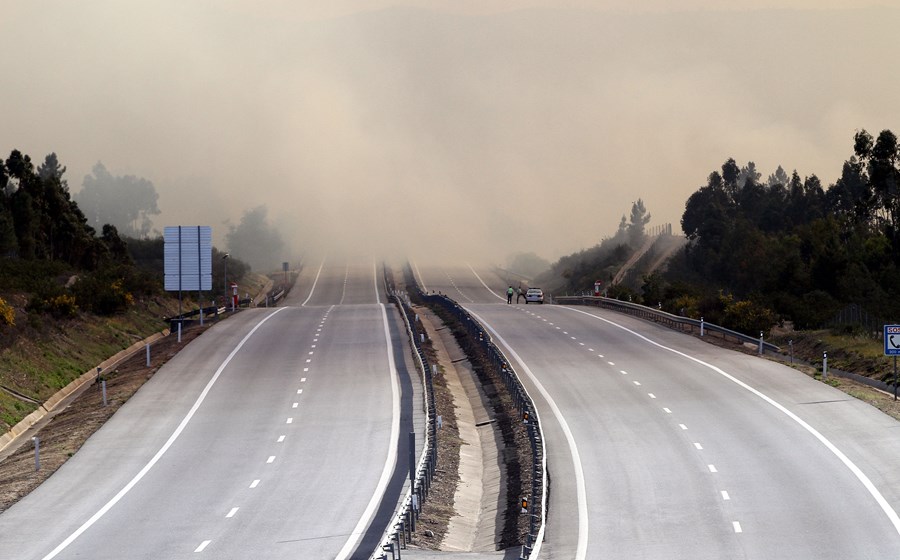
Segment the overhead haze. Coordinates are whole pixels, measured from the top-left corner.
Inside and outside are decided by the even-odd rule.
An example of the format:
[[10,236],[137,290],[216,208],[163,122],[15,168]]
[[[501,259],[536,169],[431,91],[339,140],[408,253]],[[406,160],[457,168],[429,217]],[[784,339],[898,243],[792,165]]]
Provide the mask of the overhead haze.
[[844,0],[742,1],[631,2],[543,1],[384,2],[377,0],[323,2],[176,1],[48,0],[4,5],[0,17],[0,94],[4,115],[0,147],[4,158],[15,147],[37,159],[56,151],[74,193],[99,160],[116,176],[132,175],[152,181],[160,197],[153,225],[212,224],[217,245],[248,210],[264,206],[286,245],[285,261],[310,251],[345,250],[498,262],[514,251],[529,251],[551,260],[610,236],[639,197],[657,223],[679,223],[687,197],[730,156],[742,165],[751,159],[765,177],[779,166],[832,183],[851,154],[854,131],[900,130],[900,74],[895,70],[900,3]]

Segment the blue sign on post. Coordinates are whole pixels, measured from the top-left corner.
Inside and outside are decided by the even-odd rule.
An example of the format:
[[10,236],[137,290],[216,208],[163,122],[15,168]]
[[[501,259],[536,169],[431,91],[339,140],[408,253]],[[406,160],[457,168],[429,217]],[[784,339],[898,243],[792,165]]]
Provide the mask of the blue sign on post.
[[900,355],[900,325],[884,325],[884,354],[888,356],[892,355],[896,356]]

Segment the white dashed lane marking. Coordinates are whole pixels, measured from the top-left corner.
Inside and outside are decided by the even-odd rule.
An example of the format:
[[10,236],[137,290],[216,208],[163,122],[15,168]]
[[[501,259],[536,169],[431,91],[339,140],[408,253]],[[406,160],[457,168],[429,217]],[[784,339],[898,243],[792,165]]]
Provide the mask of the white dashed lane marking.
[[269,456],[266,462],[269,464],[273,463],[275,460],[276,456]]
[[226,518],[232,518],[236,514],[239,509],[238,507],[233,507],[226,516]]
[[280,435],[277,440],[277,443],[285,442],[284,441],[286,437],[285,435]]
[[254,480],[253,480],[250,485],[249,488],[253,489],[257,487],[261,481],[258,479]]
[[[734,533],[742,533],[743,529],[738,521],[732,521]],[[714,464],[708,464],[707,467],[710,473],[717,473],[718,471]],[[721,495],[723,500],[728,501],[731,499],[727,491],[722,490]],[[550,322],[546,319],[536,316],[536,318],[541,319],[558,330],[562,330],[560,326],[555,326],[553,322]],[[692,442],[695,449],[699,451],[704,449],[701,443],[697,442]],[[689,430],[685,424],[681,423],[677,425],[683,431]],[[673,413],[671,409],[664,407],[662,410],[669,415]],[[658,399],[654,393],[647,393],[648,397],[652,399]],[[634,386],[641,386],[640,381],[633,381]],[[621,375],[628,375],[628,371],[620,370]],[[615,366],[615,362],[607,360],[608,365]],[[592,347],[587,350],[593,354],[595,351]],[[604,355],[597,353],[598,358],[604,358]],[[576,336],[570,336],[571,340],[577,340]],[[569,335],[568,331],[562,331],[562,334]],[[579,342],[579,346],[585,346],[585,343]],[[526,311],[525,313],[534,314]]]
[[205,540],[196,548],[194,552],[197,553],[203,552],[203,550],[212,542],[209,540]]

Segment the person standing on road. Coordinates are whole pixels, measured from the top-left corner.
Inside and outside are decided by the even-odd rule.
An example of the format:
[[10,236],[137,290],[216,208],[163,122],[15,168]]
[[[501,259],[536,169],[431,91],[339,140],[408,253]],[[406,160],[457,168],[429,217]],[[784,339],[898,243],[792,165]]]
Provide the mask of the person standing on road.
[[511,285],[508,287],[507,294],[507,304],[511,304],[512,302],[512,298],[514,291]]
[[519,286],[517,287],[516,298],[516,303],[518,304],[520,299],[523,295],[521,286]]

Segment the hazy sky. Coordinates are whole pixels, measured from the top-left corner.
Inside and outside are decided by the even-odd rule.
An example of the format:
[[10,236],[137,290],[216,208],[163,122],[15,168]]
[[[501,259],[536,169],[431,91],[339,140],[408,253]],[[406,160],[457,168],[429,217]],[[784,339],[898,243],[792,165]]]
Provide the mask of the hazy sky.
[[635,199],[643,198],[656,223],[679,223],[686,199],[729,156],[743,164],[752,159],[766,176],[778,165],[833,182],[852,150],[852,136],[857,129],[900,131],[900,0],[708,0],[598,1],[578,0],[336,1],[150,0],[0,0],[0,155],[18,147],[39,163],[52,150],[59,155],[73,193],[98,160],[116,175],[134,174],[152,180],[161,196],[155,226],[212,224],[218,242],[245,209],[264,204],[296,253],[330,243],[358,248],[501,262],[512,251],[529,250],[551,260],[610,236]]

